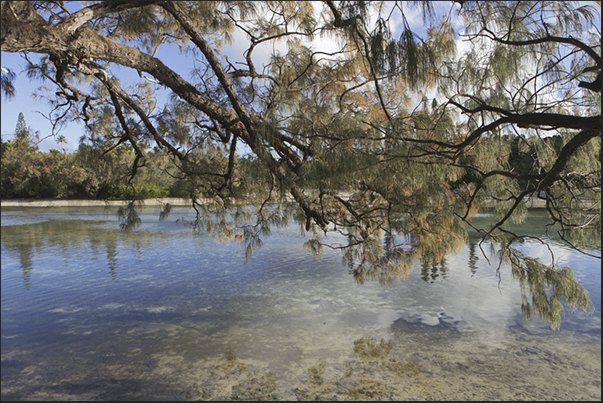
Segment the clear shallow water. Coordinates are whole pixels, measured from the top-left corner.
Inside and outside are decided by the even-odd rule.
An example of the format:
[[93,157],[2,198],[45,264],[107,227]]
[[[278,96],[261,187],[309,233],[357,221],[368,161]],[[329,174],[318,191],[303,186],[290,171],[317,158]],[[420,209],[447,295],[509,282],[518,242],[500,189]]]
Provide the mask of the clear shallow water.
[[[537,318],[526,322],[521,315],[521,295],[508,270],[501,270],[501,280],[481,254],[472,237],[464,248],[436,268],[416,265],[411,277],[384,288],[376,283],[356,284],[335,250],[316,259],[303,248],[304,238],[295,225],[274,232],[244,265],[245,252],[241,244],[218,244],[211,237],[195,234],[178,219],[193,219],[192,209],[174,208],[167,221],[158,222],[159,208],[143,208],[141,226],[130,234],[120,232],[114,211],[101,208],[52,208],[2,209],[2,399],[195,399],[272,398],[293,400],[310,398],[333,399],[369,398],[384,399],[600,399],[600,357],[601,279],[600,262],[553,243],[553,249],[560,264],[571,266],[589,292],[595,306],[594,315],[567,312],[560,330],[553,332]],[[391,350],[376,351],[368,359],[355,342],[368,339],[392,341]],[[531,241],[520,246],[546,259],[548,251]],[[523,227],[536,228],[541,223],[537,212]]]

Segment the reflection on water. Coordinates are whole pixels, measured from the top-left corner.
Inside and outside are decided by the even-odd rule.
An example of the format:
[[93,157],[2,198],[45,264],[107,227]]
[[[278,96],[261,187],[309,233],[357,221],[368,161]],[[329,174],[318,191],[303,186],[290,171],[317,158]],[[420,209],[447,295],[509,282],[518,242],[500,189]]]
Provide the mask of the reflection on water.
[[[383,287],[376,283],[356,284],[337,251],[326,251],[318,259],[304,250],[304,237],[292,225],[272,234],[245,265],[245,249],[238,244],[220,244],[208,237],[194,233],[182,222],[195,218],[192,210],[174,207],[168,219],[159,221],[159,209],[145,208],[140,211],[141,225],[130,233],[121,232],[113,210],[76,208],[54,209],[2,209],[2,399],[256,399],[487,399],[600,399],[600,262],[553,243],[560,266],[572,266],[579,281],[588,289],[595,308],[593,315],[567,311],[560,329],[554,333],[540,320],[525,321],[521,314],[521,293],[508,268],[496,273],[497,263],[490,264],[481,253],[477,238],[470,236],[462,251],[434,264],[417,263],[409,278]],[[546,259],[549,251],[540,244],[526,242],[518,247]],[[535,216],[524,227],[539,226]]]
[[446,259],[442,259],[439,263],[431,264],[427,262],[421,262],[421,276],[422,280],[428,282],[432,283],[438,280],[438,278],[445,279],[447,276],[448,269]]

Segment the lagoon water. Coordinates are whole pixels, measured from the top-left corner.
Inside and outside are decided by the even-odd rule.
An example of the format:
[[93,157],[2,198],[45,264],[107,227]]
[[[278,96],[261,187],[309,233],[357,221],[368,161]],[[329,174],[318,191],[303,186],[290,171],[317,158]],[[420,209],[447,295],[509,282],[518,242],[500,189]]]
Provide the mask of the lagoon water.
[[[317,258],[304,249],[304,236],[294,224],[274,231],[246,264],[244,247],[236,243],[219,243],[209,236],[195,233],[184,223],[194,218],[194,210],[175,206],[167,220],[158,221],[159,208],[146,207],[141,210],[142,225],[130,233],[121,232],[113,209],[80,207],[56,208],[2,208],[1,267],[2,400],[130,400],[233,399],[324,400],[365,399],[528,400],[601,400],[601,261],[550,241],[560,266],[570,266],[590,294],[596,311],[591,314],[566,311],[560,330],[554,331],[537,317],[527,320],[521,316],[521,292],[506,266],[496,274],[497,261],[487,260],[471,236],[465,247],[434,268],[417,263],[410,277],[385,286],[374,283],[356,284],[337,251],[327,249]],[[525,241],[519,248],[547,260],[550,251],[538,243]],[[533,209],[523,231],[543,225],[542,213]],[[600,256],[600,244],[590,250]]]

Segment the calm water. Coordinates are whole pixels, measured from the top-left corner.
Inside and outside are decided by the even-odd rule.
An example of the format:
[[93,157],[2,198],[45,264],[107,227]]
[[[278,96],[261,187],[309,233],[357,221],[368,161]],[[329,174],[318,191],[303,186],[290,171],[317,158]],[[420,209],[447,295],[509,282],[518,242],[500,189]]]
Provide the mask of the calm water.
[[[560,266],[571,266],[589,292],[596,311],[592,314],[567,312],[560,329],[555,332],[537,318],[527,321],[521,317],[521,292],[505,267],[498,278],[495,262],[488,263],[471,237],[464,248],[434,268],[417,265],[408,279],[383,287],[376,283],[356,284],[337,251],[328,250],[318,259],[304,249],[305,238],[294,225],[273,232],[245,265],[245,250],[239,243],[219,244],[210,237],[193,233],[183,222],[194,218],[192,209],[174,207],[167,221],[158,222],[159,209],[148,207],[141,212],[142,225],[131,233],[120,232],[114,211],[101,208],[56,208],[2,209],[1,266],[2,399],[170,400],[185,399],[451,399],[474,400],[490,399],[601,400],[601,262],[552,242]],[[546,259],[549,250],[538,244],[526,241],[519,247]],[[543,219],[536,209],[522,229],[539,227]],[[591,251],[600,255],[600,244]]]

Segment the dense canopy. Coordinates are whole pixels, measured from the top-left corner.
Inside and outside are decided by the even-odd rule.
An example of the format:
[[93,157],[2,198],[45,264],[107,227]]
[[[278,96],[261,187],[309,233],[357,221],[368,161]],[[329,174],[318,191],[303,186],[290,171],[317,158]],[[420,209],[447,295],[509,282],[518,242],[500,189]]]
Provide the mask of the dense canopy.
[[[19,52],[27,62],[27,75],[54,86],[46,92],[53,111],[47,116],[58,129],[64,121],[82,120],[88,128],[81,145],[101,150],[107,156],[127,148],[133,155],[127,182],[148,168],[151,154],[160,153],[170,158],[173,174],[183,181],[198,213],[197,226],[245,243],[249,257],[270,229],[292,216],[313,236],[306,246],[316,253],[323,247],[341,248],[356,280],[376,279],[384,283],[407,275],[415,260],[434,265],[463,244],[473,215],[484,208],[495,208],[499,218],[489,228],[472,228],[497,250],[501,263],[508,261],[525,294],[525,314],[534,311],[557,327],[563,309],[561,301],[588,309],[588,295],[574,278],[571,269],[543,263],[511,247],[526,236],[512,232],[510,224],[526,219],[527,201],[542,200],[551,218],[551,230],[570,246],[591,254],[589,246],[600,244],[601,124],[601,57],[600,2],[443,2],[297,1],[173,2],[169,1],[31,2],[2,1],[1,51]],[[162,49],[178,47],[191,71],[185,76],[174,71],[179,61],[163,57]],[[10,66],[2,66],[2,90],[10,96],[15,75]],[[123,212],[124,224],[136,224],[135,209]],[[346,244],[331,243],[327,233],[343,233]],[[136,72],[138,80],[123,79],[126,70]]]

